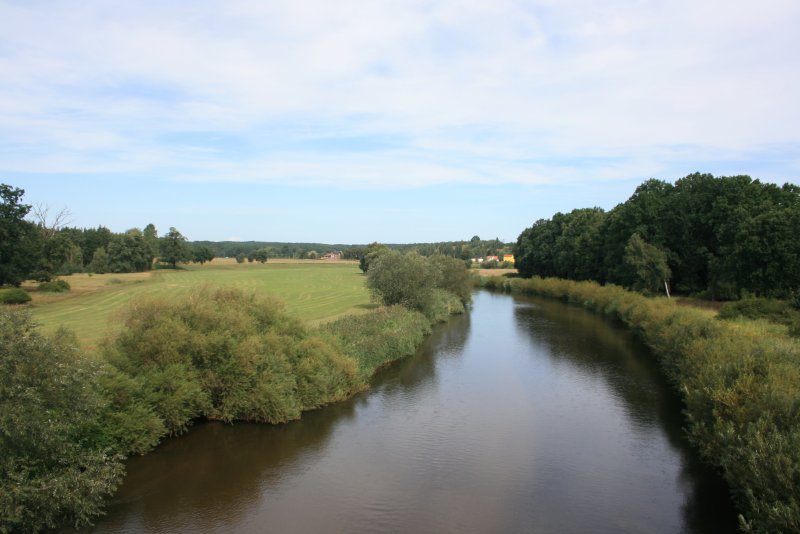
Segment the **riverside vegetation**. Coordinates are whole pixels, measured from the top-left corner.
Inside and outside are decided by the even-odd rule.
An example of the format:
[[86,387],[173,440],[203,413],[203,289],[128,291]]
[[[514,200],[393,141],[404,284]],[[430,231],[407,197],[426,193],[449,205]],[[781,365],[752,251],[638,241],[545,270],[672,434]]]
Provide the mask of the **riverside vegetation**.
[[[765,532],[800,532],[800,341],[788,335],[788,326],[762,319],[752,320],[740,318],[753,312],[728,311],[720,318],[709,312],[678,305],[674,299],[649,298],[617,286],[550,278],[512,279],[488,276],[480,281],[485,288],[555,298],[579,305],[622,321],[637,332],[652,349],[668,377],[682,396],[685,403],[688,436],[707,462],[718,467],[730,487],[741,510],[740,525],[744,531]],[[741,306],[747,311],[763,304]]]
[[[373,295],[383,306],[365,314],[346,316],[314,328],[285,313],[278,301],[235,288],[203,287],[173,298],[141,297],[119,316],[123,327],[103,344],[100,357],[83,355],[74,336],[63,329],[51,336],[37,332],[28,312],[0,307],[0,505],[0,532],[34,531],[61,526],[86,526],[101,512],[106,498],[114,492],[122,477],[124,456],[145,453],[166,437],[183,433],[197,420],[284,422],[300,417],[302,412],[342,399],[365,388],[376,368],[413,353],[433,324],[465,309],[472,283],[462,262],[394,253],[377,261],[366,278]],[[405,295],[385,283],[384,268],[402,279],[414,279],[422,268],[430,293]],[[467,285],[455,287],[456,279]]]

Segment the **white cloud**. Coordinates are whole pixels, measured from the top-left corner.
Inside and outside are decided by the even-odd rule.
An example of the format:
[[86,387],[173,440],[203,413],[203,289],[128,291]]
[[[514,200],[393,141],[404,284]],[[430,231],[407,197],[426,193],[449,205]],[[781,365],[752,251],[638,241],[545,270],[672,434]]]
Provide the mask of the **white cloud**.
[[[792,0],[640,2],[468,1],[282,1],[253,1],[172,3],[155,2],[0,2],[0,143],[0,171],[80,172],[177,171],[186,179],[275,181],[353,185],[515,181],[526,183],[646,175],[669,167],[675,145],[683,147],[682,159],[712,160],[738,151],[757,152],[778,144],[796,151],[800,143],[800,104],[796,98],[800,85],[800,4]],[[333,155],[312,148],[288,150],[274,139],[368,136],[403,137],[407,146]],[[237,135],[243,144],[200,153],[190,142],[165,145],[162,138],[188,132],[217,132]],[[605,159],[591,167],[569,162],[570,157]]]

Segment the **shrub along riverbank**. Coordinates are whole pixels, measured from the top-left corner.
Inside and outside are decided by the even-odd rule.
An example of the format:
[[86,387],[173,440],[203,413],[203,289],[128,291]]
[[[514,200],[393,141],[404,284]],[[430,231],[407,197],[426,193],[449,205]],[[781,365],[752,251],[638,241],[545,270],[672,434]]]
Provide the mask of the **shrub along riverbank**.
[[594,282],[576,282],[551,278],[511,279],[490,277],[480,280],[483,287],[515,293],[546,296],[576,304],[620,320],[639,333],[657,356],[668,377],[681,394],[685,402],[688,435],[706,461],[718,467],[729,484],[742,512],[740,522],[743,530],[761,532],[800,532],[800,342],[788,336],[786,327],[765,321],[721,320],[703,311],[679,306],[667,298],[648,298],[613,285],[601,286]]
[[422,313],[399,306],[383,307],[365,315],[346,317],[315,329],[282,312],[279,302],[237,290],[205,288],[171,302],[156,299],[138,300],[120,318],[126,328],[104,348],[104,361],[82,356],[74,339],[66,331],[52,337],[39,334],[25,311],[0,308],[0,532],[33,531],[60,526],[84,526],[102,512],[103,503],[122,481],[124,456],[146,453],[166,437],[183,433],[198,419],[279,423],[299,418],[301,413],[345,398],[366,388],[376,368],[413,353],[431,329],[431,323]]
[[243,421],[280,423],[299,418],[302,412],[344,399],[368,387],[371,376],[381,366],[414,353],[434,324],[451,314],[463,312],[471,284],[464,263],[393,256],[374,269],[373,278],[385,268],[411,272],[421,265],[433,281],[429,298],[387,301],[384,285],[372,284],[373,295],[385,305],[364,315],[348,316],[314,328],[283,312],[281,302],[237,289],[204,287],[170,298],[140,298],[119,315],[120,332],[104,344],[101,359],[83,356],[74,335],[64,331],[50,337],[37,333],[27,311],[0,307],[0,532],[37,531],[52,527],[89,525],[122,480],[124,457],[149,451],[166,437],[184,433],[196,420]]

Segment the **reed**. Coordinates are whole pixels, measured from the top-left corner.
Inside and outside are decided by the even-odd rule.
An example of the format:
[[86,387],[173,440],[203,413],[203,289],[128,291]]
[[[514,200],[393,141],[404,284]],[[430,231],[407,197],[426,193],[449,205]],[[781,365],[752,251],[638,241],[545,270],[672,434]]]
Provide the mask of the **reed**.
[[800,532],[800,367],[800,342],[787,335],[787,329],[762,320],[722,321],[707,311],[679,306],[671,299],[649,298],[612,285],[534,277],[529,279],[485,279],[481,281],[483,287],[514,293],[543,296],[582,306],[621,321],[637,332],[652,350],[670,380],[682,396],[686,407],[686,430],[692,442],[705,460],[718,468],[728,483],[741,512],[740,525],[745,532]]

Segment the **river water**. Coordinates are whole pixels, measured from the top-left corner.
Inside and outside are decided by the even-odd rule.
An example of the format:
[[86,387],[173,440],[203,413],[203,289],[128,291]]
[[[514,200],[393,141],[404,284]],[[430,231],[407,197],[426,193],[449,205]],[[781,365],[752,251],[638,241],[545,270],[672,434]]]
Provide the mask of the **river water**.
[[303,420],[280,426],[200,424],[186,436],[169,440],[149,455],[128,460],[128,476],[95,532],[365,532],[552,533],[613,532],[656,533],[735,532],[735,514],[721,480],[701,466],[682,436],[681,403],[665,384],[650,354],[625,329],[591,313],[558,302],[478,292],[470,313],[437,328],[417,354],[378,373],[371,390],[338,404],[303,415]]

